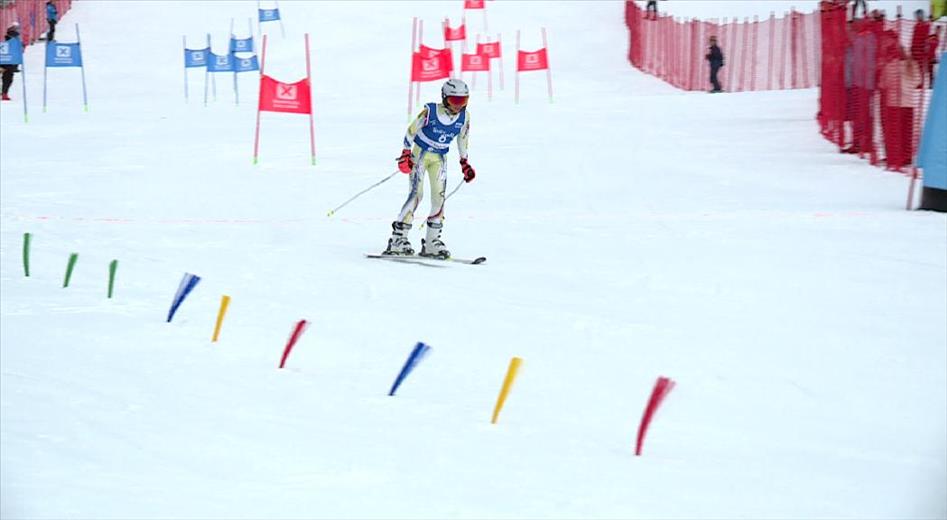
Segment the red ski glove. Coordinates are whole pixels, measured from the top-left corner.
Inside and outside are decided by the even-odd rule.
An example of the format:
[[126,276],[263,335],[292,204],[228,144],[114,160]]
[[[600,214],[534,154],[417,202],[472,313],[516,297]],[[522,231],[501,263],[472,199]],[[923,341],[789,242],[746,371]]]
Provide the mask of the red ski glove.
[[405,150],[404,148],[401,155],[398,159],[398,164],[399,170],[403,173],[407,174],[411,172],[414,166],[414,162],[411,155],[411,150],[406,148]]
[[472,181],[476,176],[474,168],[469,164],[466,158],[459,159],[460,160],[464,181],[468,183]]

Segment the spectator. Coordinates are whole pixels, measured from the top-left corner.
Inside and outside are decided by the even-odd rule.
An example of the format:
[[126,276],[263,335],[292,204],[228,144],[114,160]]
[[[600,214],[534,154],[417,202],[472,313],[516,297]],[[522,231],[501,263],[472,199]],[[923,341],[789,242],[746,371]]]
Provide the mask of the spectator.
[[922,74],[918,62],[908,55],[896,40],[884,46],[884,64],[880,72],[878,85],[882,95],[882,116],[886,122],[883,131],[887,169],[898,170],[913,163],[914,125],[914,110],[918,100],[917,93],[922,84]]
[[721,50],[717,44],[717,40],[716,36],[709,36],[709,51],[705,56],[709,63],[710,67],[710,81],[713,87],[710,93],[718,93],[723,92],[717,76],[720,68],[724,65],[724,58]]
[[872,112],[872,102],[876,85],[875,79],[876,75],[878,39],[875,34],[875,22],[866,20],[856,22],[856,28],[852,46],[853,56],[852,61],[853,117],[853,144],[851,148],[845,151],[852,153],[873,153],[874,149],[872,137],[873,121]]
[[934,78],[934,65],[939,62],[937,52],[940,44],[943,27],[938,25],[936,32],[932,33],[928,36],[927,59],[927,77],[929,81],[930,88],[933,88]]
[[[843,142],[854,143],[854,132],[855,98],[856,100],[854,85],[854,48],[852,44],[855,36],[853,25],[853,21],[849,20],[846,25],[846,40],[843,69],[845,93],[845,109],[843,129]],[[845,137],[846,129],[851,130],[852,136],[850,140]],[[845,151],[851,152],[855,150],[855,147],[850,145]]]
[[862,16],[863,18],[867,17],[867,0],[855,0],[852,4],[852,14],[851,18],[855,19],[857,15],[857,9],[860,4],[862,11]]
[[657,19],[657,11],[658,13],[657,4],[657,0],[647,0],[646,9],[646,19]]
[[46,39],[53,42],[55,34],[55,29],[58,19],[58,12],[53,0],[48,0],[46,4],[46,11],[47,19],[49,26]]
[[[19,72],[19,65],[0,65],[0,69],[2,69],[2,73],[0,73],[0,79],[2,79],[2,83],[0,83],[0,100],[5,101],[11,100],[8,93],[14,77],[14,73]],[[4,38],[5,42],[20,36],[20,27],[18,22],[13,22],[6,32]]]
[[914,60],[920,65],[923,73],[927,73],[928,51],[927,46],[930,33],[930,23],[926,18],[922,9],[915,10],[915,23],[911,39],[910,56]]

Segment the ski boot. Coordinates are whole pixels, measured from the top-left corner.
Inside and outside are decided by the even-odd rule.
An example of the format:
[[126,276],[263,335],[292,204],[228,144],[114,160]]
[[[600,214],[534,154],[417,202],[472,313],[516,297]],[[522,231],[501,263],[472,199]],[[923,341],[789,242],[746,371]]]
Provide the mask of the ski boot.
[[427,231],[426,238],[422,240],[422,249],[419,255],[424,257],[449,258],[450,254],[440,237],[443,226],[442,223],[428,221],[427,224]]
[[407,235],[408,231],[412,228],[411,224],[396,221],[392,223],[392,235],[388,242],[388,246],[383,253],[385,255],[392,255],[409,256],[415,254]]

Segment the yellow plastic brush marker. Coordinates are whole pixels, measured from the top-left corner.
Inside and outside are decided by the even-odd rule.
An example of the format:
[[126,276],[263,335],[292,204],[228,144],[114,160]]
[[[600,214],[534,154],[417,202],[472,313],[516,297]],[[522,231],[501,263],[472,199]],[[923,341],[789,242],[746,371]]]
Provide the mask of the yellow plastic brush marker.
[[491,423],[496,424],[498,417],[522,363],[522,359],[518,357],[512,357],[504,381],[493,412]]
[[217,316],[216,323],[212,339],[212,342],[217,342],[224,317],[227,310],[229,306],[230,300],[230,296],[224,294],[221,299],[220,309]]

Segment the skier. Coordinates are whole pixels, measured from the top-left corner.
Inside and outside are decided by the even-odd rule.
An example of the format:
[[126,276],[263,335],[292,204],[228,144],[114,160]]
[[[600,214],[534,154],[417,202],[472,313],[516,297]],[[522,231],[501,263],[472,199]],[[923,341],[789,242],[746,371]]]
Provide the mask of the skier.
[[441,238],[446,186],[445,167],[445,156],[452,141],[458,137],[458,150],[464,181],[470,183],[475,177],[475,172],[467,159],[469,125],[469,114],[466,109],[469,98],[469,88],[461,79],[450,79],[444,83],[441,89],[441,103],[428,103],[410,125],[404,138],[404,148],[398,160],[399,171],[409,175],[409,193],[396,221],[392,222],[392,234],[384,255],[413,255],[414,251],[407,235],[412,226],[415,211],[423,197],[423,172],[428,174],[431,191],[431,210],[426,222],[427,226],[426,238],[422,239],[420,256],[444,258],[449,258],[450,254]]

